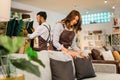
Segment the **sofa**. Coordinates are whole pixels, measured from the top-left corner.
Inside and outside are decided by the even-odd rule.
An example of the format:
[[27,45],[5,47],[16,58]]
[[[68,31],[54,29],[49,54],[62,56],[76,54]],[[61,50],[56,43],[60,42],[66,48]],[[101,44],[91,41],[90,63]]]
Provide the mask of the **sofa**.
[[95,48],[91,50],[91,53],[89,53],[90,58],[91,56],[92,62],[93,63],[100,64],[104,64],[104,65],[108,64],[112,64],[116,66],[116,73],[119,73],[120,75],[120,55],[118,51],[114,50],[108,50],[107,48],[103,49],[105,48]]
[[[24,74],[25,78],[25,80],[52,80],[51,70],[50,65],[50,58],[62,61],[67,61],[72,60],[72,57],[70,55],[62,53],[63,52],[49,51],[40,51],[42,52],[38,52],[39,60],[40,58],[45,65],[45,68],[42,68],[44,67],[37,65],[39,64],[32,62],[40,67],[39,68],[39,69],[41,73],[41,77],[38,77],[32,74],[25,71],[24,71],[17,69],[16,70],[17,73],[20,74]],[[96,77],[83,79],[84,80],[120,80],[120,75],[118,74],[116,74],[116,65],[112,64],[103,64],[93,63],[93,67],[95,71]],[[25,54],[14,54],[11,56],[18,58],[27,58],[27,55]],[[73,69],[74,74],[72,75],[75,75],[75,69],[74,69]],[[74,68],[74,63],[73,65],[72,63],[73,67]],[[77,80],[76,78],[75,80]]]

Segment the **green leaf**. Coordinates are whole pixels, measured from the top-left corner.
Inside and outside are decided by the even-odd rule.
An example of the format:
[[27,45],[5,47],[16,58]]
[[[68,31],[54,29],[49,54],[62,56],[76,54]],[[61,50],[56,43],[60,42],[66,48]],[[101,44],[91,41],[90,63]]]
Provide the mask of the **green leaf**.
[[13,48],[12,52],[16,52],[24,43],[24,41],[25,41],[23,37],[16,37],[12,38],[12,48]]
[[32,61],[36,62],[42,66],[45,67],[45,66],[42,62],[42,61],[38,59],[38,55],[36,51],[32,50],[32,48],[31,47],[27,47],[26,52],[28,56],[29,60],[34,60]]
[[32,58],[33,57],[38,59],[38,56],[36,51],[32,50],[32,48],[31,47],[27,47],[26,50],[26,52],[30,61]]
[[5,48],[10,52],[12,51],[12,46],[11,48],[12,44],[12,39],[11,41],[10,37],[4,36],[0,36],[0,45],[4,47]]
[[7,36],[0,36],[0,45],[2,46],[10,52],[8,53],[13,53],[17,51],[23,44],[24,42],[24,38],[22,37],[17,37],[11,38]]
[[38,59],[33,56],[32,59],[32,60],[36,62],[42,66],[45,67],[45,66],[42,62],[42,61]]
[[21,59],[11,59],[11,63],[16,67],[22,70],[24,70],[33,74],[39,77],[40,77],[40,74],[38,66],[37,66],[33,64],[29,61],[25,60],[27,59],[19,58]]
[[10,52],[8,50],[1,46],[0,47],[0,56],[6,55]]

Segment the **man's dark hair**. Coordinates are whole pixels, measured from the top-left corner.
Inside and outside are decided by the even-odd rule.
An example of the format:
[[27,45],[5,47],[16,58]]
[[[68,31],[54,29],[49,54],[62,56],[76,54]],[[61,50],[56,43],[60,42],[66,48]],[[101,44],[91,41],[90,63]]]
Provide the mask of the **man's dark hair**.
[[39,15],[45,19],[46,21],[47,15],[45,11],[41,11],[36,14]]

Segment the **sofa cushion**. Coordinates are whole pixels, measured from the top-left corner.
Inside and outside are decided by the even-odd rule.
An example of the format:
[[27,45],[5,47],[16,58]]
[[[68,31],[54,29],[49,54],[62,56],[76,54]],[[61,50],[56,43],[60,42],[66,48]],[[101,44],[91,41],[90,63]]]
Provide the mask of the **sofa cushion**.
[[97,77],[85,79],[83,80],[120,80],[120,74],[110,73],[96,73]]
[[100,55],[100,51],[96,49],[92,49],[91,51],[92,53],[91,54],[94,60],[103,60],[102,56]]
[[111,50],[107,50],[109,51],[103,51],[102,53],[104,60],[114,60],[114,58],[112,54]]
[[120,61],[120,55],[118,51],[113,51],[113,55],[115,60]]
[[49,58],[56,59],[54,60],[67,61],[72,60],[72,57],[68,54],[63,53],[65,52],[57,51],[48,51]]
[[52,80],[74,80],[73,69],[72,65],[72,61],[60,61],[52,59],[50,59],[50,63],[52,75]]
[[76,76],[78,80],[80,80],[86,78],[95,77],[96,76],[94,70],[90,59],[82,58],[77,58],[75,59],[74,60],[75,68],[76,72]]
[[61,51],[48,51],[49,58],[50,58],[61,61],[72,61],[73,69],[74,73],[73,73],[75,76],[75,70],[73,60],[73,58],[71,57],[72,56]]

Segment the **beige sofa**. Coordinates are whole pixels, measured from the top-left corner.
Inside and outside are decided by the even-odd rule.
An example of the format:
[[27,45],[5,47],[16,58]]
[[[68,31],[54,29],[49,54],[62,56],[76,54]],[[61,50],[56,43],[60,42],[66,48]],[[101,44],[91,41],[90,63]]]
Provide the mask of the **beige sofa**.
[[[17,70],[17,74],[18,72],[20,75],[20,73],[25,75],[25,80],[52,80],[51,77],[50,61],[49,58],[57,59],[58,60],[67,61],[72,59],[72,57],[68,55],[66,56],[64,56],[65,54],[61,52],[49,51],[40,51],[42,52],[38,52],[39,58],[40,59],[41,59],[43,63],[44,63],[46,67],[44,68],[40,66],[39,65],[39,69],[41,72],[41,77],[38,77],[34,75],[24,71],[22,71],[18,69],[15,70]],[[112,64],[99,64],[93,63],[93,66],[95,70],[97,76],[93,78],[88,78],[83,80],[120,80],[120,75],[118,74],[116,74],[116,65]],[[16,54],[12,55],[13,57],[22,58],[27,58],[26,54]],[[34,63],[37,65],[39,64]],[[76,78],[75,80],[77,80]],[[74,67],[74,64],[73,65]]]

